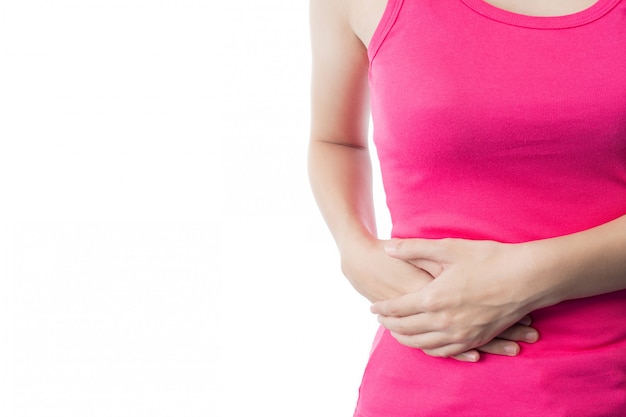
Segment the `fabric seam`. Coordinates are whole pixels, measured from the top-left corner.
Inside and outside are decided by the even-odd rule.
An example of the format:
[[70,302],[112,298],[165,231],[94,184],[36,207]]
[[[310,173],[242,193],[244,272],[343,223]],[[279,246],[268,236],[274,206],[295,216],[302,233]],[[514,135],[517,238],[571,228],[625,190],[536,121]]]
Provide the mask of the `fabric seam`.
[[388,3],[384,13],[370,41],[370,47],[368,52],[369,56],[370,68],[381,47],[385,41],[396,21],[404,0],[388,0]]
[[513,26],[531,29],[550,30],[567,29],[579,27],[593,22],[601,18],[608,13],[619,4],[622,0],[611,0],[595,8],[592,13],[588,10],[570,15],[549,17],[529,16],[521,15],[478,2],[470,0],[460,0],[464,5],[482,16],[491,20]]

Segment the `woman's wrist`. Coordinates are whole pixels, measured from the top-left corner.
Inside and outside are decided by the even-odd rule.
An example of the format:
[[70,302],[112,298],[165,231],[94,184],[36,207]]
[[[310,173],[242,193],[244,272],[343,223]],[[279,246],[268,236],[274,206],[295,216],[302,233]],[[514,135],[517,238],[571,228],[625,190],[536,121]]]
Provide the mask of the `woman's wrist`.
[[345,235],[337,244],[339,251],[342,272],[357,291],[369,299],[371,280],[371,276],[365,273],[364,266],[367,262],[373,258],[373,252],[375,250],[378,239],[370,234],[364,233],[362,234],[355,234],[349,237]]
[[547,239],[522,244],[526,258],[531,266],[530,271],[530,276],[525,280],[524,285],[529,293],[529,301],[534,310],[557,304],[569,299],[568,278],[572,278],[565,266],[568,254],[564,250],[564,245],[560,245],[553,239]]
[[553,305],[568,300],[588,297],[625,289],[626,285],[626,227],[626,216],[606,224],[580,232],[564,236],[520,244],[525,252],[524,257],[531,266],[531,272],[524,284],[528,293],[529,300],[536,309]]

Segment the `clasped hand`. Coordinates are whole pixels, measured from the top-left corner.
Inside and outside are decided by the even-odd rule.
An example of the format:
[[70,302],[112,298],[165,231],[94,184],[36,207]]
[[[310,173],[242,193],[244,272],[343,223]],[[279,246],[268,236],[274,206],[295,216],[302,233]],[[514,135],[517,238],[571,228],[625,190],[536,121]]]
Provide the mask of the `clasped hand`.
[[524,288],[524,274],[531,273],[528,263],[518,245],[486,241],[476,241],[457,239],[430,240],[422,239],[394,240],[388,242],[385,248],[390,256],[405,260],[436,278],[418,290],[396,298],[374,303],[371,308],[372,312],[378,315],[380,323],[389,330],[401,344],[420,349],[430,356],[448,357],[463,354],[469,361],[478,360],[478,353],[475,348],[492,346],[495,351],[499,339],[517,340],[531,342],[537,341],[537,332],[530,328],[528,288]]

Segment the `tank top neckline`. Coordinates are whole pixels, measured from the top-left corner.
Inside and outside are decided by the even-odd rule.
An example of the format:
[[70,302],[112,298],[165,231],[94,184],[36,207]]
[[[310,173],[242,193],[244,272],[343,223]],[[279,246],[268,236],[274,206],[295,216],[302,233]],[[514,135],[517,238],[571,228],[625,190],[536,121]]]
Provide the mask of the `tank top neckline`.
[[597,0],[594,4],[583,10],[572,14],[557,16],[534,16],[521,14],[502,9],[483,0],[459,0],[464,4],[478,13],[490,19],[516,26],[539,29],[562,29],[575,27],[587,24],[602,17],[618,4],[622,0]]

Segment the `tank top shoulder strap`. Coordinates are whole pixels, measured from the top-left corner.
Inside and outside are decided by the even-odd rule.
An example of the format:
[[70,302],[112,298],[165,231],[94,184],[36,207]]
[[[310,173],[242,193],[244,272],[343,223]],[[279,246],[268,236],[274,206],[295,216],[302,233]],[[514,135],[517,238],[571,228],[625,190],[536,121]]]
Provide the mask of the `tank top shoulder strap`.
[[401,10],[404,0],[387,0],[387,4],[380,21],[370,41],[368,49],[368,54],[370,62],[371,63],[375,57],[378,51],[394,24]]

